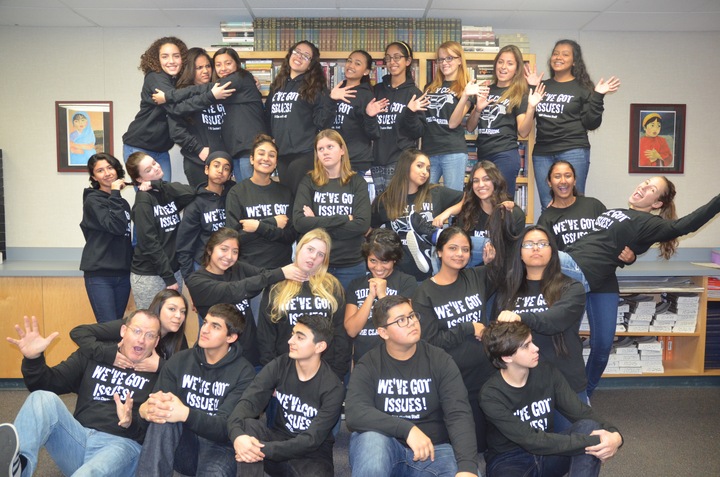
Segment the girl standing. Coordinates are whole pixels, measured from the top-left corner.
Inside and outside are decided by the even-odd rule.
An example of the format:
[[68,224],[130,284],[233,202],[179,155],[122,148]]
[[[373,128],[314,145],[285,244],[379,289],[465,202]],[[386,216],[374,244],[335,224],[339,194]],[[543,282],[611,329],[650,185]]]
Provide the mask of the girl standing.
[[134,152],[128,159],[126,164],[128,172],[136,186],[145,183],[136,194],[132,215],[137,231],[137,245],[134,252],[131,270],[131,282],[136,308],[147,308],[155,295],[165,287],[181,291],[183,281],[176,255],[176,238],[180,217],[179,212],[195,198],[195,192],[190,186],[178,183],[163,182],[163,171],[160,165],[150,156],[142,152]]
[[372,164],[372,141],[378,138],[379,132],[376,116],[387,105],[387,101],[376,101],[369,77],[373,63],[371,55],[363,50],[355,50],[348,57],[345,64],[345,79],[334,87],[330,94],[331,99],[335,100],[337,107],[335,118],[332,128],[338,131],[346,141],[351,162],[352,169],[362,177]]
[[315,229],[305,234],[298,242],[294,264],[309,277],[306,282],[295,279],[287,279],[266,289],[263,294],[258,323],[257,340],[260,353],[260,361],[263,366],[276,357],[288,352],[288,340],[299,316],[310,314],[322,315],[333,325],[334,333],[333,340],[323,357],[341,381],[350,369],[351,344],[343,325],[345,300],[342,287],[337,279],[328,273],[329,257],[331,246],[330,236],[323,229]]
[[[573,40],[563,39],[556,43],[548,63],[551,78],[544,81],[546,95],[536,108],[536,140],[532,157],[539,197],[543,210],[547,207],[551,199],[548,186],[544,180],[553,162],[562,159],[570,162],[577,172],[577,188],[580,193],[584,193],[590,162],[590,145],[587,132],[596,129],[601,125],[602,119],[604,95],[616,92],[620,86],[620,80],[613,75],[606,82],[602,77],[596,86],[591,81],[584,62],[580,45]],[[526,78],[531,87],[537,86],[542,78],[542,74],[538,75],[526,66]]]
[[413,99],[421,96],[421,92],[416,86],[412,76],[411,66],[413,59],[412,49],[407,43],[400,41],[391,43],[386,47],[384,60],[389,72],[375,88],[375,97],[377,101],[382,101],[386,105],[377,116],[377,121],[379,125],[379,138],[373,143],[373,163],[371,170],[376,197],[384,192],[393,177],[400,154],[409,147],[417,147],[418,139],[422,134],[422,128],[416,125],[415,130],[409,128],[399,129],[399,123],[408,103]]
[[335,104],[330,98],[327,88],[326,79],[319,60],[320,53],[317,47],[309,41],[300,41],[289,49],[277,75],[271,84],[266,106],[271,133],[282,153],[278,161],[278,175],[281,183],[295,193],[300,181],[313,167],[313,142],[317,132],[330,127],[335,116]]
[[370,225],[370,204],[367,183],[361,176],[352,171],[345,141],[336,130],[328,129],[320,132],[316,137],[314,169],[310,175],[306,175],[299,184],[293,207],[293,223],[298,233],[302,234],[321,227],[332,237],[332,247],[330,254],[329,272],[345,287],[355,278],[363,274],[365,269],[360,250],[363,238]]
[[133,253],[130,234],[130,205],[121,195],[121,191],[125,186],[124,177],[125,173],[119,160],[106,152],[92,155],[87,163],[91,186],[83,191],[83,217],[80,226],[86,241],[82,254],[80,268],[84,273],[84,281],[89,300],[97,321],[102,322],[116,320],[123,317],[130,294],[130,269]]

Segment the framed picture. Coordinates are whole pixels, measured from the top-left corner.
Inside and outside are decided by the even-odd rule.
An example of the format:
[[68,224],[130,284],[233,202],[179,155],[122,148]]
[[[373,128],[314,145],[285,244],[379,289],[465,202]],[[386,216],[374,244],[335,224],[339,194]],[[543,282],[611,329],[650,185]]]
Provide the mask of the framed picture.
[[684,147],[686,116],[686,104],[630,104],[629,173],[649,173],[678,174],[684,172]]
[[57,153],[57,172],[86,172],[87,159],[94,154],[104,152],[112,154],[113,135],[112,130],[112,101],[55,101],[56,123]]

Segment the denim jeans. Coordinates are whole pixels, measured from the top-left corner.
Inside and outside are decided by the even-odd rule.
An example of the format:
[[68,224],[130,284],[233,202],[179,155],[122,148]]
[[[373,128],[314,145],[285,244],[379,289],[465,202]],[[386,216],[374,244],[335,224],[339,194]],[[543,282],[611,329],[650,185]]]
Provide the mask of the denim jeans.
[[466,268],[478,266],[484,263],[483,258],[483,251],[485,244],[490,241],[487,237],[471,236],[470,238],[472,247],[470,260]]
[[236,184],[252,176],[253,172],[253,168],[250,162],[250,155],[246,155],[233,159],[233,172]]
[[336,267],[330,266],[327,271],[334,276],[341,284],[345,290],[353,280],[365,274],[367,270],[365,260],[357,264],[345,267]]
[[115,277],[85,276],[84,281],[87,294],[97,322],[105,322],[123,318],[124,313],[128,302],[131,288],[130,283],[129,272],[127,275]]
[[154,151],[124,144],[123,145],[123,158],[126,163],[128,158],[132,153],[139,151],[143,152],[152,157],[161,167],[164,173],[162,181],[172,182],[172,172],[170,155],[168,151],[162,152]]
[[567,276],[581,283],[587,294],[590,290],[590,286],[584,275],[584,273],[572,257],[566,251],[558,251],[562,273]]
[[[499,454],[486,464],[487,477],[559,477],[567,474],[571,477],[589,477],[598,476],[601,468],[601,461],[594,456],[586,454],[581,450],[579,454],[571,456],[550,455],[546,456],[534,455],[521,448]],[[590,420],[581,420],[574,423],[569,429],[556,434],[568,435],[574,433],[589,435],[593,431],[601,428],[597,422]]]
[[20,452],[27,460],[27,464],[22,473],[23,477],[32,476],[37,467],[39,449],[44,446],[63,474],[79,477],[115,476],[120,477],[129,477],[134,475],[141,449],[140,444],[130,439],[117,436],[84,427],[76,420],[59,397],[53,393],[45,391],[35,391],[30,394],[17,415],[14,424],[18,432],[20,444]]
[[237,472],[234,449],[229,442],[219,443],[206,439],[183,427],[183,423],[175,423],[157,424],[151,423],[148,428],[137,468],[136,477],[173,477],[175,469],[184,475],[189,475],[213,477],[235,477]]
[[349,459],[353,477],[375,477],[379,476],[392,477],[454,477],[458,470],[454,452],[450,444],[440,444],[435,446],[435,460],[413,461],[413,453],[411,449],[403,445],[396,439],[377,432],[370,431],[361,433],[353,432],[351,436],[349,450]]
[[516,181],[520,168],[520,156],[517,149],[507,150],[481,159],[487,160],[495,164],[505,179],[507,186],[507,190],[511,200],[514,200],[516,188]]
[[576,175],[576,187],[579,193],[584,194],[586,181],[590,165],[590,148],[577,148],[550,155],[533,154],[532,158],[535,180],[539,196],[541,202],[542,210],[545,210],[551,201],[550,189],[547,183],[547,175],[553,163],[559,160],[564,160],[572,164],[575,169]]
[[462,191],[464,186],[465,171],[468,159],[468,153],[453,153],[449,154],[434,155],[429,157],[431,169],[430,174],[430,183],[437,184],[442,176],[444,186],[455,190]]
[[591,397],[594,390],[597,386],[607,365],[615,334],[619,297],[619,293],[599,293],[589,292],[586,298],[586,307],[590,328],[590,342],[591,350],[586,365],[586,373],[588,381],[587,390],[587,397]]
[[[559,433],[568,429],[573,425],[564,415],[562,415],[556,408],[553,413],[553,418],[554,432]],[[584,389],[577,393],[578,398],[585,404],[589,404],[589,400],[588,398],[586,389]]]
[[370,170],[372,176],[375,193],[375,198],[379,197],[381,193],[385,191],[391,180],[394,174],[397,163],[395,163],[382,166],[372,166]]

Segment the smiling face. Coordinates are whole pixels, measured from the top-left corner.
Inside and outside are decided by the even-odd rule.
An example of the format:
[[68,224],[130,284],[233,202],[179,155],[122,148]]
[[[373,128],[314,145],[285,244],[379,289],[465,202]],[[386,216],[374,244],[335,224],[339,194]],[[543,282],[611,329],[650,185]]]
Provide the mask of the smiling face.
[[221,275],[236,263],[239,255],[239,245],[237,239],[231,238],[222,242],[213,248],[207,268],[207,270],[216,275]]
[[323,137],[316,142],[316,154],[319,162],[328,173],[331,178],[339,177],[342,158],[345,153],[344,148],[337,142],[327,137]]
[[379,259],[376,255],[371,252],[367,258],[367,265],[368,269],[371,273],[374,278],[386,279],[393,273],[395,261],[383,260]]
[[215,55],[214,60],[215,70],[220,78],[223,78],[237,71],[239,67],[232,57],[228,54]]
[[478,168],[475,172],[472,179],[472,188],[475,195],[482,201],[486,201],[491,199],[495,190],[494,184],[489,176],[483,168]]
[[151,156],[145,155],[138,164],[139,177],[141,181],[146,181],[161,180],[164,174],[160,165]]
[[660,208],[663,204],[659,199],[667,192],[668,186],[662,177],[655,176],[639,184],[628,200],[632,208],[636,210],[647,211]]
[[113,182],[117,180],[117,171],[111,166],[107,160],[98,160],[93,168],[92,178],[99,183],[99,188],[104,191],[108,192],[111,188]]
[[[446,81],[453,81],[456,79],[458,70],[461,64],[461,58],[448,49],[440,48],[438,51],[437,58],[440,63],[440,68]],[[444,60],[451,57],[453,59],[448,62]]]
[[271,175],[277,166],[277,148],[274,143],[264,142],[256,147],[250,158],[254,171],[264,175]]
[[174,77],[179,73],[182,67],[182,59],[179,47],[172,43],[166,43],[161,46],[159,50],[159,60],[162,70],[169,75]]
[[195,69],[194,84],[198,85],[210,83],[212,71],[211,63],[205,55],[200,55],[196,58],[194,67]]
[[350,55],[346,61],[345,68],[345,78],[350,81],[355,82],[359,82],[363,76],[366,76],[370,74],[370,66],[367,62],[367,58],[361,53],[357,52]]
[[463,233],[456,233],[445,243],[442,249],[438,249],[437,254],[441,261],[441,267],[447,267],[453,270],[461,270],[468,264],[470,257],[471,249],[469,240]]
[[232,172],[232,167],[228,159],[219,157],[214,159],[208,164],[205,167],[205,173],[208,177],[208,183],[221,186],[225,184],[229,179]]
[[574,173],[570,165],[563,163],[557,163],[552,168],[550,175],[550,179],[548,183],[553,192],[556,199],[564,200],[573,196],[573,191],[576,181]]
[[428,157],[424,155],[418,155],[410,165],[409,176],[409,192],[413,193],[417,192],[418,188],[425,184],[428,180],[430,176],[430,161]]
[[185,321],[187,310],[183,298],[179,297],[170,297],[163,304],[159,315],[161,326],[161,335],[163,336],[171,332],[177,332]]
[[568,44],[557,44],[553,50],[550,63],[552,68],[555,73],[568,72],[570,71],[574,63],[573,52],[572,46]]
[[509,86],[518,70],[518,65],[515,56],[512,52],[508,51],[501,54],[495,65],[495,72],[497,79],[497,85],[500,87],[505,87]]
[[411,63],[411,59],[407,57],[407,52],[402,49],[397,45],[392,45],[385,51],[386,66],[391,75],[404,77],[406,74],[406,69]]
[[136,363],[150,356],[157,345],[160,334],[160,321],[156,318],[150,317],[141,311],[135,314],[127,324],[123,324],[121,328],[121,335],[122,339],[119,348],[120,353],[124,355],[134,363]]
[[289,59],[289,63],[291,75],[293,78],[296,76],[307,72],[310,66],[313,55],[313,50],[307,43],[299,43],[294,49]]
[[296,253],[296,258],[295,262],[298,267],[309,275],[314,275],[323,263],[328,252],[326,243],[319,239],[313,239],[301,247]]
[[[538,271],[542,272],[549,262],[552,254],[551,246],[546,246],[543,248],[534,245],[531,249],[521,248],[521,258],[528,270]],[[531,242],[538,243],[549,243],[549,239],[545,233],[539,230],[530,230],[523,238],[523,243]]]

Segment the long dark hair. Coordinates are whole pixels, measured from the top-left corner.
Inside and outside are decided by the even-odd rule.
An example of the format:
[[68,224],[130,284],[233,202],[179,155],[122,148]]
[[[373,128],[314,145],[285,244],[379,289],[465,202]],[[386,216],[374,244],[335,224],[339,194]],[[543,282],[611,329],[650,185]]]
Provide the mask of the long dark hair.
[[403,41],[396,41],[388,44],[383,52],[387,55],[388,49],[392,46],[396,46],[400,49],[406,53],[405,58],[410,60],[411,64],[406,68],[406,80],[413,80],[412,71],[412,67],[413,53],[412,49],[409,44]]
[[[406,207],[412,205],[406,203],[409,189],[409,174],[412,163],[420,156],[428,156],[421,151],[415,148],[408,148],[400,154],[396,167],[395,172],[387,188],[377,199],[378,204],[382,203],[390,220],[395,220],[402,216]],[[414,205],[416,212],[421,212],[422,204],[430,199],[430,190],[438,186],[435,184],[430,184],[429,180],[419,187],[415,197]]]
[[491,180],[494,190],[490,200],[494,208],[502,202],[511,199],[507,191],[507,183],[499,170],[495,164],[489,161],[483,160],[476,163],[470,172],[468,181],[464,187],[464,201],[459,216],[463,228],[467,233],[471,234],[477,223],[482,208],[481,199],[473,192],[473,182],[475,174],[479,169],[483,169]]
[[156,295],[147,309],[160,318],[162,309],[166,301],[171,298],[182,298],[186,311],[186,317],[179,329],[175,332],[169,332],[161,337],[156,348],[157,353],[164,359],[169,359],[174,353],[184,348],[183,344],[186,344],[185,335],[185,325],[187,321],[188,301],[181,293],[176,290],[170,289],[163,289]]
[[[557,41],[553,48],[553,52],[558,45],[567,45],[571,47],[573,54],[573,65],[571,68],[571,73],[574,78],[577,79],[581,86],[593,92],[595,86],[590,77],[583,59],[582,52],[580,45],[573,40],[567,39],[562,39]],[[554,78],[555,74],[554,70],[552,68],[552,54],[548,62],[548,67],[550,74],[550,78]]]
[[202,266],[207,267],[210,263],[210,259],[212,255],[214,248],[226,240],[233,239],[237,241],[239,248],[240,242],[240,234],[235,230],[228,227],[222,227],[211,235],[205,247],[202,259]]
[[177,89],[183,88],[194,85],[195,79],[195,73],[196,67],[195,63],[199,57],[205,57],[209,62],[211,70],[211,80],[214,73],[213,61],[205,49],[198,47],[193,47],[188,50],[187,55],[187,62],[183,64],[183,68],[176,84]]
[[[366,63],[366,69],[370,70],[374,67],[374,62],[371,55],[367,51],[360,49],[351,52],[348,56],[348,58],[354,54],[358,53],[362,55],[365,59]],[[363,75],[360,80],[360,83],[366,83],[370,84],[371,91],[373,89],[370,79],[370,75]],[[344,80],[343,84],[346,84],[346,80]]]
[[[508,259],[508,264],[505,276],[504,285],[499,289],[497,302],[498,310],[515,310],[517,298],[527,293],[528,287],[526,266],[522,259],[522,243],[527,234],[533,231],[543,232],[550,244],[551,255],[548,263],[543,271],[540,283],[540,290],[546,302],[548,307],[560,299],[563,293],[571,284],[573,280],[562,273],[557,245],[554,236],[547,231],[543,226],[531,225],[526,227],[520,236],[515,241]],[[553,345],[557,355],[563,357],[569,354],[562,333],[552,335]]]
[[[247,72],[242,66],[242,62],[237,52],[232,48],[228,47],[224,47],[217,50],[213,55],[213,59],[219,55],[226,54],[236,63],[237,72],[241,78],[245,76]],[[211,61],[213,73],[213,81],[217,81],[220,79],[217,75],[217,72],[214,67],[214,61]]]
[[[658,199],[663,204],[658,210],[658,215],[666,220],[677,220],[677,215],[674,200],[676,193],[675,185],[665,176],[657,176],[664,180],[667,186],[667,190]],[[676,237],[673,239],[659,243],[660,255],[667,260],[671,258],[675,253],[679,243]]]
[[297,46],[301,44],[308,45],[312,52],[312,57],[308,69],[304,75],[301,86],[298,91],[300,98],[306,102],[313,103],[321,92],[327,87],[327,83],[325,75],[320,62],[320,51],[314,44],[307,40],[303,40],[296,43],[290,47],[275,78],[272,83],[270,88],[271,94],[275,91],[282,89],[290,76],[290,67],[289,60]]
[[[573,179],[577,177],[575,169],[573,165],[569,162],[565,160],[558,160],[554,162],[548,171],[546,178],[546,180],[550,189],[550,194],[552,199],[555,200],[555,194],[550,184],[552,175],[556,166],[561,165],[567,165],[571,170],[573,175]],[[575,184],[572,191],[573,196],[577,197],[577,196],[581,195],[577,189]]]
[[502,205],[497,205],[490,216],[487,223],[488,236],[495,252],[495,258],[490,262],[485,264],[489,278],[494,283],[500,284],[504,282],[509,266],[509,261],[508,257],[512,255],[512,247],[519,238],[513,233],[514,225],[514,220],[512,211],[508,210]]
[[99,184],[93,177],[93,171],[95,166],[99,161],[104,160],[116,171],[117,179],[123,179],[125,176],[125,172],[120,161],[109,153],[96,153],[88,158],[87,168],[92,189],[99,189]]

